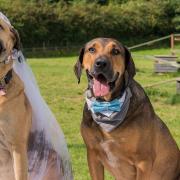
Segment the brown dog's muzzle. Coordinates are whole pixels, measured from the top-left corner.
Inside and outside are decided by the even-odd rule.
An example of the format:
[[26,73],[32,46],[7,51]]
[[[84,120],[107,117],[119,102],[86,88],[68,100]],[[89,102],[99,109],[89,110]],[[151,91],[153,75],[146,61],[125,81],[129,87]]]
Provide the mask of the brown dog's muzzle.
[[94,64],[94,67],[96,71],[106,71],[110,65],[110,63],[107,58],[103,57],[101,57],[97,59]]
[[100,57],[96,59],[92,68],[91,73],[96,79],[98,77],[96,76],[103,75],[105,77],[107,81],[111,81],[113,77],[113,73],[114,74],[112,66],[109,59],[108,58],[103,56],[104,57]]
[[87,72],[90,85],[93,89],[94,95],[97,96],[103,96],[107,94],[114,88],[116,80],[118,79],[119,73],[114,72],[110,59],[109,60],[106,56],[103,56],[99,57],[95,60],[93,65],[89,73],[87,70]]

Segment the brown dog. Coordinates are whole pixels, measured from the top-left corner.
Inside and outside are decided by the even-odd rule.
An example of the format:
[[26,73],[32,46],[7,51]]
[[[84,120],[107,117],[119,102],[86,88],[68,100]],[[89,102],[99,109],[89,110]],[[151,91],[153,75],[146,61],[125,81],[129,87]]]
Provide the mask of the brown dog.
[[[56,162],[59,162],[59,156],[49,145],[45,140],[45,136],[41,130],[34,132],[30,132],[31,128],[32,114],[32,110],[29,102],[24,92],[24,84],[18,76],[13,69],[13,62],[12,58],[13,54],[13,49],[20,50],[20,43],[19,36],[17,32],[11,25],[0,19],[0,180],[26,180],[28,179],[37,180],[33,178],[38,174],[44,174],[43,178],[38,180],[58,180],[63,178],[63,171],[61,166]],[[43,164],[45,168],[43,172],[38,172],[42,170],[38,167]],[[47,160],[47,164],[41,161]],[[34,157],[37,157],[35,162]]]
[[13,64],[12,55],[12,49],[19,49],[19,37],[15,29],[11,26],[0,19],[0,87],[0,148],[0,180],[26,180],[28,176],[27,157],[27,145],[31,124],[31,108],[27,99],[24,92],[24,87],[22,82],[13,70],[12,68]]
[[[143,89],[133,78],[135,75],[135,67],[130,53],[127,48],[117,41],[113,39],[103,38],[98,38],[89,42],[82,48],[77,62],[74,69],[79,82],[83,67],[86,70],[88,79],[88,88],[87,92],[86,103],[84,107],[83,118],[81,126],[81,132],[85,143],[87,147],[87,156],[90,173],[93,180],[104,180],[104,167],[118,180],[176,180],[180,175],[180,153],[178,148],[167,127],[155,113],[149,99]],[[99,104],[98,108],[102,108],[107,101],[119,103],[121,99],[123,103],[122,108],[118,113],[118,110],[113,110],[108,107],[114,114],[108,115],[108,110],[98,110],[95,105]],[[107,114],[102,114],[102,111],[106,111]]]

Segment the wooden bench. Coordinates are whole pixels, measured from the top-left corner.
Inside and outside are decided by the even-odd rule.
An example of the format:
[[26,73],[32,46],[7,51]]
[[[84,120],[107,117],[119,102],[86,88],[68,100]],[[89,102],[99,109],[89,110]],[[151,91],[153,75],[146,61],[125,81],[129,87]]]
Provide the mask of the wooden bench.
[[177,72],[180,67],[180,66],[177,62],[178,57],[173,55],[155,55],[154,58],[155,62],[154,60],[154,72],[159,73],[173,72]]

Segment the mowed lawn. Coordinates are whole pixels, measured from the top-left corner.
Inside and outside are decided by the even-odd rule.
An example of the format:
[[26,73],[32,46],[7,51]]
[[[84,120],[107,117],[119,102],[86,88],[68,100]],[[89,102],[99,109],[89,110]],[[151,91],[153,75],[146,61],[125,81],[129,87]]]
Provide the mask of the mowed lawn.
[[[86,78],[84,73],[81,80],[81,82],[78,86],[77,81],[74,75],[73,70],[73,66],[77,58],[78,57],[63,57],[59,58],[33,59],[27,59],[34,72],[38,82],[42,94],[45,99],[55,115],[65,135],[68,144],[69,150],[72,160],[73,171],[75,180],[90,180],[86,158],[86,151],[80,132],[80,124],[82,115],[84,100],[84,92],[86,88]],[[175,82],[165,84],[155,87],[145,89],[149,96],[156,112],[163,120],[166,123],[175,139],[180,147],[180,96],[176,96],[176,89]],[[180,76],[180,73],[168,74],[164,74],[158,75],[153,72],[153,63],[152,61],[142,57],[134,56],[135,63],[137,68],[137,74],[135,78],[142,86],[161,81],[170,79],[175,77]],[[169,52],[165,48],[160,50],[143,51],[133,52],[137,55],[160,54],[168,54]],[[108,173],[105,178],[109,180],[113,179]]]

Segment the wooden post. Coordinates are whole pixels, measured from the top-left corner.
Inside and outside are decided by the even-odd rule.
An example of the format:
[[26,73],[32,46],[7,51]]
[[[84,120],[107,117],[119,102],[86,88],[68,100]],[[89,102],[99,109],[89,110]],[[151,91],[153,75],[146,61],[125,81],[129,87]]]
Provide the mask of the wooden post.
[[177,94],[180,94],[180,77],[178,80],[177,78],[176,84],[177,90]]
[[174,48],[174,34],[171,34],[170,43],[172,55],[175,55]]

